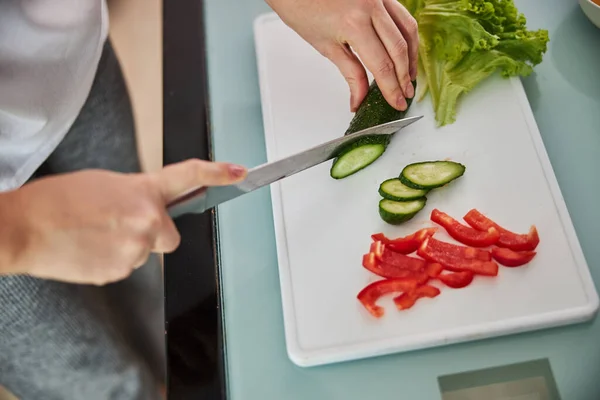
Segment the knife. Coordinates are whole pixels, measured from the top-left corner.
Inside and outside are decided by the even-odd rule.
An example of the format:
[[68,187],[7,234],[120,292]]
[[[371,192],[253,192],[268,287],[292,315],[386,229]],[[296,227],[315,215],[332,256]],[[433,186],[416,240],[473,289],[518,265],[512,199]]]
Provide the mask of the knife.
[[242,181],[232,185],[204,187],[194,189],[178,197],[167,206],[167,211],[172,219],[188,213],[201,213],[223,203],[287,177],[336,157],[343,148],[352,142],[362,137],[372,135],[391,135],[422,118],[424,116],[414,116],[385,123],[350,134],[324,143],[282,159],[272,162],[263,164],[248,170],[246,178]]

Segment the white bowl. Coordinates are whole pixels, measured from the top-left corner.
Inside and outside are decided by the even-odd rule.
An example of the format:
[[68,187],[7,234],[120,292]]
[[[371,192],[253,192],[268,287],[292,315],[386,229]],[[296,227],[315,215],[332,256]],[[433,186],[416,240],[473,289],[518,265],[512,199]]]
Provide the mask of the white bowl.
[[596,4],[591,0],[579,0],[579,4],[584,13],[593,24],[600,28],[600,5]]

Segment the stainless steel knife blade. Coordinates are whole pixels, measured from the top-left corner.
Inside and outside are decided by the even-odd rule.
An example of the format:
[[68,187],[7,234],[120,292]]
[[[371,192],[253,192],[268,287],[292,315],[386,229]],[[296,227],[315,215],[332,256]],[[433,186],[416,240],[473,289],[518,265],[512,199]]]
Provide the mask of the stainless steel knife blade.
[[197,188],[179,197],[168,205],[169,215],[173,218],[189,213],[201,213],[220,204],[292,175],[336,157],[339,151],[361,137],[373,135],[391,135],[422,118],[424,116],[414,116],[382,124],[329,141],[282,159],[255,167],[249,170],[245,180],[233,185]]

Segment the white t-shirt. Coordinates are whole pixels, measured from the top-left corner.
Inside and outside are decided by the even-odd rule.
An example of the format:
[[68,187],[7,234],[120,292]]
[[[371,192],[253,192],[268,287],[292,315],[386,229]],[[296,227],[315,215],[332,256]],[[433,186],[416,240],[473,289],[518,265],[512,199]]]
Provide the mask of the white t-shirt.
[[105,0],[0,0],[0,192],[16,188],[25,183],[62,140],[79,113],[90,91],[108,32],[108,16]]

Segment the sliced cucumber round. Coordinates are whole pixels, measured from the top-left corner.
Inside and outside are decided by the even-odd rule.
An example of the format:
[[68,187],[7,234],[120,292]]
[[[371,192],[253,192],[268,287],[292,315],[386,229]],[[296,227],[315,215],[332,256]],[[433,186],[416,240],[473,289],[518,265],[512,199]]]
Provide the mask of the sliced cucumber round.
[[425,189],[416,189],[409,187],[405,185],[397,178],[393,178],[383,181],[379,188],[379,194],[383,197],[390,200],[397,201],[402,201],[415,200],[424,197],[429,191]]
[[445,185],[463,175],[465,171],[465,166],[459,163],[451,161],[426,161],[407,165],[402,171],[399,178],[402,183],[410,188],[431,190]]
[[341,179],[353,174],[371,164],[385,152],[387,143],[373,143],[356,147],[351,150],[344,153],[334,160],[330,173],[331,177],[337,179]]
[[408,201],[396,201],[385,199],[380,200],[379,205],[379,213],[381,218],[386,222],[390,224],[399,224],[407,221],[414,217],[415,215],[425,207],[427,200],[425,196],[419,199]]

